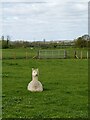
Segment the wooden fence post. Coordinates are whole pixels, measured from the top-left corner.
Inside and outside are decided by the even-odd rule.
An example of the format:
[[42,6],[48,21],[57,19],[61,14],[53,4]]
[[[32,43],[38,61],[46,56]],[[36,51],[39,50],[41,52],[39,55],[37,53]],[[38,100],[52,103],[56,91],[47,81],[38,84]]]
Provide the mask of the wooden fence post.
[[88,58],[88,50],[87,52],[87,60]]
[[74,51],[74,58],[78,58],[77,53],[78,52]]
[[74,51],[74,58],[76,58],[76,51]]
[[67,52],[68,51],[64,50],[64,58],[67,58]]
[[83,58],[82,55],[82,50],[81,53],[81,60]]

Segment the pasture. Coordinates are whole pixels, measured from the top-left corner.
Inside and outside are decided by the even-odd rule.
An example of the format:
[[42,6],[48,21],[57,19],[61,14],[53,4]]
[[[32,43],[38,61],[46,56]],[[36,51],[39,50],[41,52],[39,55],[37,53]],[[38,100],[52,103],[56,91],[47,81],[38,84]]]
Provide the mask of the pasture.
[[[31,59],[33,58],[27,59],[21,59],[17,58],[19,59],[3,59],[2,64],[3,68],[2,69],[3,73],[2,78],[2,106],[2,117],[5,118],[81,118],[87,118],[88,116],[88,60],[86,59]],[[40,93],[32,93],[28,91],[27,90],[27,86],[28,84],[31,80],[31,69],[32,67],[39,68],[40,73],[39,74],[39,79],[42,83],[44,87],[44,91]],[[3,56],[6,55],[8,56],[12,50],[3,50]],[[32,56],[36,54],[35,50],[30,50],[30,53]],[[21,50],[18,52],[18,50],[14,50],[16,51],[22,55],[21,53],[24,52]]]

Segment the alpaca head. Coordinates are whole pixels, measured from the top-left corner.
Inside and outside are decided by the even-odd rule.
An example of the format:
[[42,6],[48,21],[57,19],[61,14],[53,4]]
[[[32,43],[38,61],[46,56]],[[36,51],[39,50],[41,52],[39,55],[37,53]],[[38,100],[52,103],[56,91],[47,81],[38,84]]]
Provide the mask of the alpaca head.
[[38,72],[39,73],[38,69],[36,69],[32,68],[32,75],[33,77],[38,76]]

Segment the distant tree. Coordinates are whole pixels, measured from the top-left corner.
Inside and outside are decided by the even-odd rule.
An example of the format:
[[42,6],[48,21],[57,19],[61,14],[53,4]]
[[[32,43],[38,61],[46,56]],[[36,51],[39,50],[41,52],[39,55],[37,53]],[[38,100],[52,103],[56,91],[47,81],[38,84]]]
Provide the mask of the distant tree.
[[2,35],[1,40],[4,40],[4,36],[3,37]]
[[7,35],[7,46],[9,46],[10,37],[11,36]]
[[84,35],[83,34],[82,39],[89,41],[87,40],[90,40],[90,37],[87,33],[86,35]]
[[14,41],[14,47],[16,48],[20,48],[24,46],[23,43],[23,41]]
[[80,48],[87,47],[88,40],[86,39],[82,36],[82,37],[77,38],[75,41],[75,46]]
[[0,39],[0,50],[2,47],[2,41]]
[[29,47],[30,47],[30,42],[26,41],[23,42],[23,47],[26,47],[24,48]]
[[87,47],[90,48],[90,38],[87,43]]
[[2,48],[4,49],[8,48],[7,41],[6,40],[2,40]]

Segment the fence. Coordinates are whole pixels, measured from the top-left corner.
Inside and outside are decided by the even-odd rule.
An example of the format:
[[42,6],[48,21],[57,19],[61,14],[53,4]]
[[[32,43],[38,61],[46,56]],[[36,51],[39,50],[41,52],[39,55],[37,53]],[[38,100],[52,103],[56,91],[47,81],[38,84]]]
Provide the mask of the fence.
[[46,59],[51,58],[64,58],[62,59],[67,58],[75,58],[80,59],[87,58],[88,60],[88,51],[84,51],[76,50],[78,51],[74,50],[39,50],[38,53],[38,58],[41,59],[48,58]]
[[60,50],[39,50],[38,53],[38,58],[66,58],[66,51]]
[[25,51],[27,52],[19,51],[15,51],[11,50],[13,51],[3,51],[1,56],[0,54],[0,59],[30,59],[34,58],[45,59],[49,59],[47,58],[52,59],[52,58],[55,59],[70,59],[74,58],[78,59],[82,59],[86,58],[84,59],[88,58],[86,59],[90,58],[87,50],[46,50],[32,51]]
[[12,52],[10,51],[8,52],[2,52],[2,59],[27,59],[34,58],[32,57],[36,54],[32,54],[32,53],[28,51],[29,52],[25,52],[21,51],[23,52],[19,51],[15,51],[17,52],[13,51]]

